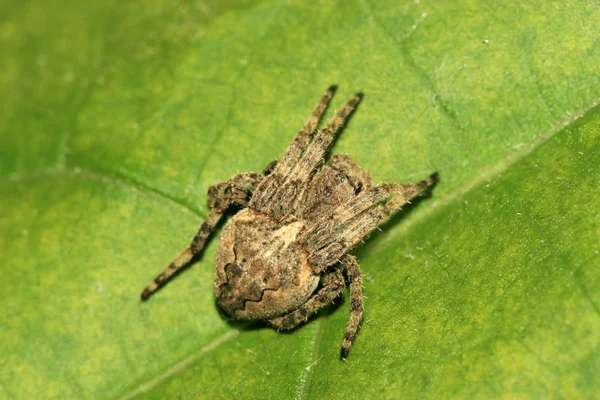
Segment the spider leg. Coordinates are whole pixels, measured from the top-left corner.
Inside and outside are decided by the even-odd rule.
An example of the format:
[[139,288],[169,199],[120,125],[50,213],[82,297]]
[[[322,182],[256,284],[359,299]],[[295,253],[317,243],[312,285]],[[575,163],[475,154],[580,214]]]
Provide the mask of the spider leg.
[[305,122],[303,126],[297,134],[294,140],[288,147],[277,168],[277,173],[283,176],[288,175],[302,155],[309,144],[312,134],[316,131],[317,127],[331,100],[338,86],[332,85],[327,90],[316,105],[311,114]]
[[[275,218],[280,219],[297,209],[296,205],[301,203],[305,191],[312,176],[322,162],[325,154],[335,139],[340,130],[362,98],[362,93],[358,93],[343,107],[313,139],[310,143],[305,144],[310,138],[310,134],[303,134],[304,128],[298,135],[271,175],[261,184],[251,202],[250,207],[269,214]],[[312,127],[318,120],[310,117],[306,125]],[[322,114],[320,103],[315,110],[315,114]],[[322,98],[327,101],[330,97],[329,92]],[[323,100],[323,111],[326,104]]]
[[323,277],[323,287],[305,303],[295,310],[281,317],[270,320],[269,324],[279,330],[289,330],[294,328],[307,320],[310,315],[317,311],[321,307],[330,303],[342,292],[345,287],[343,275],[338,268],[327,273]]
[[278,165],[279,161],[280,160],[273,160],[272,162],[267,165],[267,167],[265,167],[263,171],[263,175],[266,176],[270,175],[274,170],[277,165]]
[[416,185],[392,183],[383,183],[361,193],[348,202],[339,212],[313,226],[302,235],[300,241],[310,253],[309,261],[314,273],[318,273],[328,266],[333,264],[349,251],[361,244],[363,239],[394,212],[414,198],[426,194],[438,179],[437,172]]
[[[264,180],[250,206],[255,209],[265,212],[269,210],[273,207],[273,199],[281,197],[281,193],[280,189],[289,176],[292,170],[305,151],[310,142],[312,134],[316,131],[318,125],[337,87],[333,84],[327,90],[317,104],[303,126],[297,134],[294,140],[288,147],[282,158],[278,161],[269,165],[265,171],[265,176],[270,177]],[[282,212],[274,212],[277,216],[281,216]]]
[[345,255],[341,260],[342,267],[345,271],[348,279],[350,296],[350,313],[345,335],[342,345],[340,354],[340,358],[344,360],[348,357],[349,351],[360,325],[362,320],[363,312],[362,276],[362,274],[357,261],[355,257],[351,255]]
[[207,240],[227,209],[234,204],[246,206],[252,194],[254,187],[263,179],[263,175],[258,173],[244,173],[237,175],[225,182],[209,187],[208,191],[208,195],[210,211],[208,215],[189,246],[180,253],[143,291],[141,295],[141,300],[146,300],[161,287],[172,277],[182,269],[188,265],[192,259],[204,249]]
[[352,158],[344,154],[334,154],[328,162],[328,166],[345,175],[345,177],[349,180],[351,185],[354,188],[355,196],[362,191],[370,189],[372,186],[370,175],[359,166],[357,164]]
[[299,181],[307,181],[314,170],[321,164],[326,153],[358,104],[359,104],[363,96],[363,93],[358,93],[344,105],[319,133],[315,136],[313,140],[308,146],[305,152],[294,168],[292,172]]
[[439,181],[439,174],[435,172],[417,184],[401,184],[395,183],[387,184],[392,195],[391,201],[387,208],[390,214],[391,213],[398,209],[403,205],[409,203],[413,199],[420,196],[426,196],[430,194],[431,188]]

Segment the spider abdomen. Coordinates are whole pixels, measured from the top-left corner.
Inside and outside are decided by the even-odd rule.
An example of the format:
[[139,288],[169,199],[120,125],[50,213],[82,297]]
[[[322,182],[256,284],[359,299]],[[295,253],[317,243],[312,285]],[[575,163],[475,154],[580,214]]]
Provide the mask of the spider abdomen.
[[215,262],[215,294],[218,304],[225,313],[236,319],[254,320],[275,318],[285,314],[305,303],[318,286],[320,275],[313,273],[308,263],[308,255],[297,242],[297,238],[304,225],[298,221],[282,224],[265,215],[246,208],[236,215],[224,228],[219,241]]

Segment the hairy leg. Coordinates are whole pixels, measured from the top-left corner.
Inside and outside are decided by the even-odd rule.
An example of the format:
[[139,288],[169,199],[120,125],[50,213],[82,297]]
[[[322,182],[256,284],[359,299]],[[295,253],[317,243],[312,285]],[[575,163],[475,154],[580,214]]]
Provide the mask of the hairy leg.
[[351,185],[354,189],[355,195],[362,191],[370,189],[372,185],[370,175],[365,171],[349,156],[342,154],[334,154],[329,161],[327,165],[345,175]]
[[209,187],[208,192],[208,196],[210,211],[206,219],[201,226],[189,246],[180,253],[143,291],[141,295],[141,300],[146,300],[170,279],[174,275],[190,263],[190,261],[204,249],[207,240],[225,212],[231,205],[236,204],[246,206],[252,194],[252,189],[262,180],[263,175],[256,173],[242,173],[225,182]]
[[321,221],[305,232],[300,240],[303,245],[310,253],[309,262],[313,268],[313,273],[319,273],[327,266],[332,264],[349,251],[359,245],[365,237],[403,205],[418,196],[426,194],[437,180],[437,174],[433,174],[420,183],[413,185],[390,183],[379,184],[367,191],[362,192],[334,213],[332,217]]
[[280,192],[280,188],[284,182],[288,179],[291,172],[298,161],[304,154],[313,134],[316,130],[319,123],[337,87],[332,85],[325,93],[315,107],[312,113],[305,122],[303,126],[297,134],[293,141],[288,147],[282,158],[275,164],[267,167],[268,177],[257,190],[257,195],[252,201],[250,206],[255,209],[272,214],[277,217],[281,216],[282,212],[275,210],[272,212],[273,203],[278,204],[274,199]]
[[349,351],[360,325],[362,320],[363,312],[362,276],[362,274],[357,261],[353,255],[345,255],[340,261],[348,279],[350,298],[349,302],[350,306],[350,313],[345,335],[342,345],[340,354],[340,358],[344,360],[348,357]]
[[323,161],[325,155],[328,150],[356,107],[360,102],[363,96],[363,93],[358,93],[344,105],[319,133],[315,136],[313,140],[308,146],[305,152],[293,169],[292,172],[295,178],[301,181],[308,181],[310,175]]
[[301,157],[309,144],[312,135],[316,130],[321,119],[326,110],[328,105],[332,98],[338,86],[332,85],[327,90],[316,105],[311,114],[305,122],[303,126],[297,134],[293,141],[288,147],[284,155],[281,159],[277,168],[277,173],[283,176],[288,175],[297,162]]
[[[246,208],[254,189],[264,178],[263,174],[252,172],[238,174],[227,181],[209,187],[208,192],[208,201],[210,209],[216,209],[222,213],[226,211],[231,205],[236,204]],[[270,167],[271,163],[266,170]]]
[[[284,169],[283,158],[273,172],[258,189],[256,195],[251,202],[250,206],[274,217],[280,219],[300,208],[307,187],[313,174],[323,162],[326,153],[350,115],[362,98],[362,94],[358,93],[343,107],[313,139],[302,153],[293,150],[294,157],[289,156],[290,161]],[[292,144],[290,149],[296,148]],[[288,151],[284,157],[288,157]],[[294,160],[293,165],[289,164]]]
[[266,176],[270,175],[273,171],[279,162],[279,160],[274,160],[265,167],[263,171],[263,175]]
[[323,278],[323,287],[302,306],[286,315],[269,321],[271,325],[279,330],[290,330],[307,321],[308,317],[322,307],[333,301],[344,289],[345,283],[342,271],[345,272],[348,280],[350,295],[350,312],[345,334],[340,353],[341,359],[346,359],[362,320],[363,312],[362,275],[359,265],[355,257],[351,255],[344,255],[340,261],[341,268],[336,269],[326,274]]
[[281,317],[276,318],[269,321],[272,326],[279,330],[289,330],[294,328],[303,322],[307,321],[308,317],[322,307],[330,303],[343,291],[345,284],[343,276],[340,270],[334,270],[327,273],[323,278],[323,287],[305,303],[297,309]]

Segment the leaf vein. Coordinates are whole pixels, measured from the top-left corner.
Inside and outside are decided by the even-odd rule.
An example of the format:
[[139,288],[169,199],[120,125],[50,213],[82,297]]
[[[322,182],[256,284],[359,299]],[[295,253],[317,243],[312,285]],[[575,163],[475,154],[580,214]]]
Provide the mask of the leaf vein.
[[84,168],[75,166],[73,169],[51,168],[31,173],[20,173],[0,178],[0,182],[7,183],[19,183],[24,181],[50,177],[62,176],[73,179],[80,178],[107,182],[115,185],[129,188],[145,195],[157,198],[175,205],[186,214],[191,214],[196,217],[205,218],[204,214],[178,198],[169,195],[151,186],[145,184],[123,174],[117,173],[110,173],[96,169]]
[[236,330],[231,330],[218,337],[214,340],[194,353],[173,365],[160,374],[141,384],[136,388],[120,397],[119,400],[128,400],[144,393],[148,392],[167,380],[179,373],[180,373],[201,359],[208,353],[217,348],[222,344],[231,340],[238,336],[240,332]]
[[447,195],[432,203],[432,207],[420,207],[414,210],[411,214],[402,224],[398,224],[390,228],[384,240],[378,243],[378,248],[384,247],[392,241],[397,240],[397,237],[407,233],[412,227],[445,207],[449,207],[456,199],[487,181],[491,181],[500,175],[510,167],[531,153],[541,145],[553,137],[558,133],[593,110],[600,105],[600,97],[589,105],[573,112],[567,112],[566,118],[553,124],[548,130],[535,136],[527,145],[521,147],[516,151],[508,155],[494,164],[480,170],[480,173],[471,180],[462,186],[457,188]]

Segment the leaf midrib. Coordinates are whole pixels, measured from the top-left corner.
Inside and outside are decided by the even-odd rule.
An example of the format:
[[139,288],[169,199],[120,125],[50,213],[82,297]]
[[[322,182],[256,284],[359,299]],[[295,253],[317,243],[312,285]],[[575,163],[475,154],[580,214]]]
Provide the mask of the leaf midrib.
[[233,329],[219,336],[211,342],[175,364],[169,367],[163,372],[151,379],[139,385],[139,386],[119,397],[119,400],[128,400],[147,392],[156,387],[164,381],[187,369],[190,366],[194,364],[199,360],[207,353],[232,340],[239,336],[240,331]]

